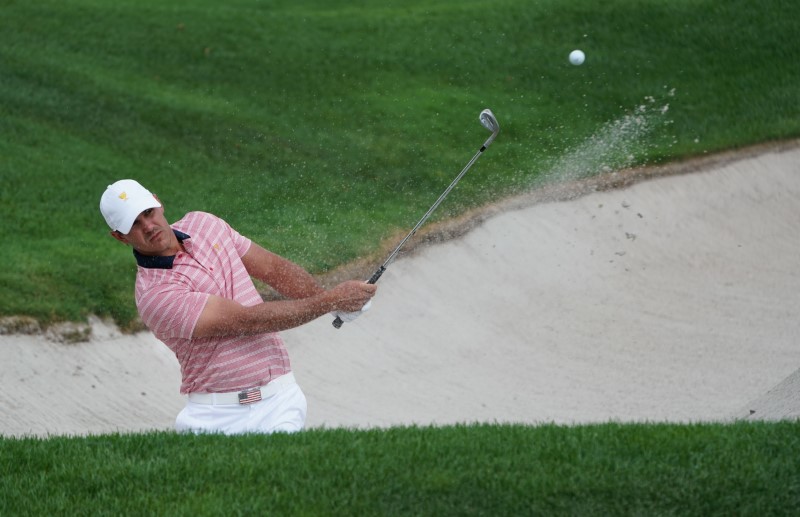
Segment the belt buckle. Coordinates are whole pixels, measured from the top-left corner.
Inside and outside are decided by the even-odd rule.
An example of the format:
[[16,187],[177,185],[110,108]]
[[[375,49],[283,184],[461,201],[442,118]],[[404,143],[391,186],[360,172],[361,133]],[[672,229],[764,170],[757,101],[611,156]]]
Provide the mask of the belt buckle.
[[251,388],[246,390],[240,391],[238,394],[238,403],[241,405],[245,405],[254,403],[262,400],[260,388]]

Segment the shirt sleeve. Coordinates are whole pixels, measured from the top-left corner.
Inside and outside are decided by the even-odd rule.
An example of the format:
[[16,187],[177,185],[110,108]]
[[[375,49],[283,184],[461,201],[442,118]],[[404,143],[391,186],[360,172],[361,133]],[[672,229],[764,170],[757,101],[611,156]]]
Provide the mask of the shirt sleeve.
[[252,241],[248,238],[244,236],[239,233],[229,225],[225,223],[231,240],[233,243],[237,253],[239,257],[243,257],[251,247]]
[[209,298],[210,294],[190,290],[187,285],[170,283],[160,285],[143,293],[137,300],[137,305],[143,322],[160,340],[173,338],[190,339],[196,325]]

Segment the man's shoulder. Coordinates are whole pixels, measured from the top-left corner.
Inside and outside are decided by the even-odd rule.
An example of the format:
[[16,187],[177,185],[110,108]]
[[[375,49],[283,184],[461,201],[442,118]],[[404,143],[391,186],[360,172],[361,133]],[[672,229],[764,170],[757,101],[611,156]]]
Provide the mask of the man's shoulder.
[[188,234],[191,236],[193,231],[204,231],[220,225],[227,226],[227,223],[219,217],[211,213],[200,211],[194,211],[186,214],[179,220],[171,225],[172,228]]
[[201,211],[192,211],[185,214],[182,218],[175,222],[172,226],[175,226],[181,224],[189,224],[198,221],[224,221],[219,217],[213,214],[207,212]]

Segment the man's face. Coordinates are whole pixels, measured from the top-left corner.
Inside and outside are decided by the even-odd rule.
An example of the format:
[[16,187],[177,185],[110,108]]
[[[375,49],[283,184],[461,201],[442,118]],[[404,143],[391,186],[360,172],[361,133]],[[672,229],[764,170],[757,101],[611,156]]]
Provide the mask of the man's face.
[[128,234],[122,234],[118,232],[112,232],[113,237],[124,243],[129,244],[141,254],[153,256],[168,256],[177,253],[178,241],[164,216],[164,211],[163,207],[148,209],[139,214]]

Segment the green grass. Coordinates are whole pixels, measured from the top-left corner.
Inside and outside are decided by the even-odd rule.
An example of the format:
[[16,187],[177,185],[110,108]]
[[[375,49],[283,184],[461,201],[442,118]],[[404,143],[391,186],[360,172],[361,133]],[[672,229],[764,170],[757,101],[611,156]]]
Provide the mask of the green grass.
[[294,435],[253,436],[188,436],[171,433],[48,438],[0,439],[0,515],[563,515],[793,515],[800,509],[800,422],[780,423],[616,425],[554,426],[477,425],[436,428],[395,428],[387,430],[313,430]]
[[[413,226],[488,135],[476,121],[480,109],[492,107],[503,129],[493,147],[433,217],[446,218],[536,184],[565,156],[573,156],[592,135],[645,105],[648,129],[601,156],[567,165],[589,175],[606,168],[655,162],[800,135],[800,40],[796,36],[800,4],[786,0],[744,1],[547,0],[455,1],[259,1],[45,0],[35,2],[5,1],[0,19],[0,240],[0,315],[28,315],[44,322],[85,319],[90,313],[112,317],[123,326],[136,319],[132,290],[135,268],[129,251],[110,239],[97,207],[102,189],[117,178],[135,177],[160,195],[172,220],[193,209],[214,212],[260,243],[319,274],[363,256],[374,257],[382,241]],[[566,55],[574,48],[584,49],[588,59],[582,67],[569,66]]]

